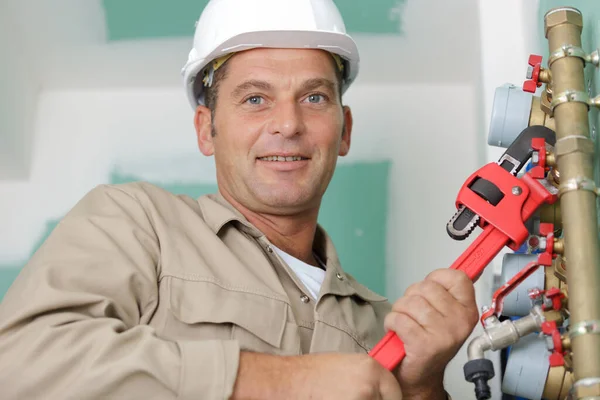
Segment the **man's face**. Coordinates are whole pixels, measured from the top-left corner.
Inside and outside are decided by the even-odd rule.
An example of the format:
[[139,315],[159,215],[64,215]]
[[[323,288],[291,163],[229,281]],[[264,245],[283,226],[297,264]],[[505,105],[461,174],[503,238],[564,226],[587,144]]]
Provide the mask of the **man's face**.
[[[210,121],[210,111],[202,107],[197,110],[196,119],[200,147],[205,156],[214,154],[217,171],[217,180],[221,192],[252,211],[271,214],[293,214],[311,209],[316,210],[333,174],[338,155],[345,156],[349,149],[352,120],[350,110],[340,105],[335,68],[331,55],[321,50],[257,49],[239,53],[229,59],[226,76],[220,82],[214,120]],[[214,137],[210,135],[211,127],[215,133]]]

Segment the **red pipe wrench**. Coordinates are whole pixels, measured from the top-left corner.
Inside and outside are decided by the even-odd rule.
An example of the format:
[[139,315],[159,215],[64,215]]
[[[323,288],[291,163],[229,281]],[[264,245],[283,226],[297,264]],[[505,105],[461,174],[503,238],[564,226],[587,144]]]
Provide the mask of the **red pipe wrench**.
[[[469,218],[479,217],[473,220],[484,229],[479,236],[455,261],[449,268],[464,271],[472,281],[476,281],[485,268],[505,245],[516,251],[530,235],[524,224],[542,204],[553,204],[557,198],[557,189],[545,186],[528,173],[519,178],[515,176],[518,168],[508,168],[502,163],[507,159],[504,155],[499,162],[487,164],[469,177],[458,194],[456,205],[460,212],[465,209],[470,210]],[[405,356],[404,342],[393,332],[388,332],[384,337],[368,354],[389,370],[395,368]],[[491,202],[473,189],[476,181],[492,183],[498,190],[497,201]],[[515,167],[515,161],[512,157],[511,163]]]

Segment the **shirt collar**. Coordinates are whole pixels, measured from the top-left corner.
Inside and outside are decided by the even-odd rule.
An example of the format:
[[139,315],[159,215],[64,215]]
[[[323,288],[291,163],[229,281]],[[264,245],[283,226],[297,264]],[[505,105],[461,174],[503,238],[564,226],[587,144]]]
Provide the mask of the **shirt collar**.
[[237,224],[240,229],[256,238],[263,236],[265,235],[255,227],[231,204],[218,192],[202,196],[198,200],[203,216],[203,219],[215,234],[219,234],[221,230],[227,225],[231,223]]
[[314,250],[318,255],[326,264],[326,273],[323,284],[322,293],[340,296],[350,296],[355,295],[366,301],[372,301],[376,302],[388,300],[386,298],[377,294],[355,280],[353,276],[343,271],[338,255],[333,242],[329,236],[321,226],[317,224],[317,229],[313,246]]
[[[323,284],[323,293],[344,296],[357,295],[366,300],[380,300],[385,299],[369,290],[356,281],[353,277],[343,271],[338,255],[333,242],[322,226],[317,225],[315,237],[312,248],[326,265],[326,273]],[[239,229],[257,239],[266,236],[253,225],[230,203],[218,192],[202,196],[198,200],[205,222],[216,235],[227,225],[236,224]]]

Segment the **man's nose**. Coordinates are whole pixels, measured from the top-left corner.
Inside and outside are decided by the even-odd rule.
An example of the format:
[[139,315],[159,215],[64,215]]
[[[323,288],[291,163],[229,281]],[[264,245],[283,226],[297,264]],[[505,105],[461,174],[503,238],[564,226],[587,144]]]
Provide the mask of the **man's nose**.
[[272,119],[269,128],[269,132],[273,134],[280,134],[285,137],[288,138],[301,134],[304,130],[304,124],[301,105],[294,101],[286,101],[279,101],[272,113]]

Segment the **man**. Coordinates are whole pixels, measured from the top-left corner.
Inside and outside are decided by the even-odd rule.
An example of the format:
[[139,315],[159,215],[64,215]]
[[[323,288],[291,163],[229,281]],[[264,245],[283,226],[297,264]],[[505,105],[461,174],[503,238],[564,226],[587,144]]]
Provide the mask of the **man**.
[[[476,324],[477,314],[472,284],[461,271],[438,270],[410,288],[393,306],[342,271],[333,244],[316,222],[321,200],[335,169],[337,157],[348,154],[352,129],[352,111],[341,103],[341,95],[358,74],[358,53],[332,0],[212,0],[198,22],[194,46],[183,72],[189,99],[193,106],[199,148],[204,155],[215,157],[219,193],[194,200],[185,196],[175,196],[147,183],[97,187],[66,216],[16,280],[0,308],[0,382],[4,398],[311,399],[445,399],[443,371]],[[407,356],[396,371],[386,371],[366,353],[391,329],[405,341]]]

